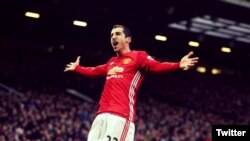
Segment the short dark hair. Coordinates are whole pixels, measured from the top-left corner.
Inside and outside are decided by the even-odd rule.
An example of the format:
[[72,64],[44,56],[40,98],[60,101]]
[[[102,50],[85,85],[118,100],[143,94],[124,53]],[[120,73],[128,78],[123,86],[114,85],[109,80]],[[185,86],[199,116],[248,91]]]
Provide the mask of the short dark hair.
[[123,31],[125,35],[125,37],[131,37],[132,39],[132,34],[129,28],[123,25],[117,24],[115,25],[113,25],[112,29],[117,28],[123,28]]

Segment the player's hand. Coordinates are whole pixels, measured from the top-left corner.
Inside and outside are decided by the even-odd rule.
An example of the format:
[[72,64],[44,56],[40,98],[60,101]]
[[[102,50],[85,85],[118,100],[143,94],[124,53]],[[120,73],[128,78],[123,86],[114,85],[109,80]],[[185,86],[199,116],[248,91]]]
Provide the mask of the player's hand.
[[181,59],[180,64],[180,68],[184,69],[182,70],[187,70],[194,66],[197,62],[198,63],[199,58],[197,57],[195,57],[191,58],[190,55],[191,57],[194,53],[192,51],[190,52]]
[[64,72],[70,71],[74,71],[76,67],[80,64],[80,56],[78,56],[75,62],[70,62],[72,63],[67,64],[64,70]]

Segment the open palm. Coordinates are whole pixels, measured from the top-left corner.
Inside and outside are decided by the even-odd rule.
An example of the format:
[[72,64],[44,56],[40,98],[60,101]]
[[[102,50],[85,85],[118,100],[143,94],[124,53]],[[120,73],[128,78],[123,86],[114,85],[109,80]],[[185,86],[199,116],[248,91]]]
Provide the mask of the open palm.
[[77,66],[79,65],[80,61],[80,56],[78,56],[75,62],[72,62],[66,65],[66,69],[65,67],[64,72],[70,71],[74,71]]
[[197,57],[192,57],[194,58],[189,57],[191,56],[195,53],[192,52],[190,52],[182,58],[180,62],[180,67],[184,70],[188,70],[189,69],[197,63],[198,63],[199,58]]

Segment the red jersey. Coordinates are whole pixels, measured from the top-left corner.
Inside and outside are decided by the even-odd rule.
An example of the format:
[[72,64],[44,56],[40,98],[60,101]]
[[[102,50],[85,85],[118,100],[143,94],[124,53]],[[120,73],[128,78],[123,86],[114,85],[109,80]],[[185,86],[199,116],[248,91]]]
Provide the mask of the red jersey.
[[135,107],[136,103],[136,94],[143,78],[144,73],[149,71],[152,72],[164,72],[177,69],[179,68],[180,63],[163,62],[163,63],[156,61],[145,52],[143,51],[133,51],[126,53],[119,56],[113,57],[105,64],[95,67],[85,67],[77,66],[75,71],[81,74],[88,76],[106,76],[106,82],[99,103],[99,108],[97,114],[105,112],[115,114],[123,117],[133,122],[135,121],[136,109]]

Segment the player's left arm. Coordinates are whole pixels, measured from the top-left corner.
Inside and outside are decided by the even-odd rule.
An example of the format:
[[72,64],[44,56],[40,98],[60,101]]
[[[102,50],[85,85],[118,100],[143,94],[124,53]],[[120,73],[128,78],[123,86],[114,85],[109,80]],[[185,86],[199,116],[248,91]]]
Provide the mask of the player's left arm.
[[194,66],[198,61],[198,57],[195,57],[191,58],[191,55],[193,55],[193,52],[190,52],[182,58],[180,62],[159,62],[155,60],[151,57],[147,55],[145,57],[145,54],[141,56],[142,61],[143,59],[141,67],[145,70],[151,72],[167,72],[173,70],[181,69],[186,70],[190,69],[190,67]]

